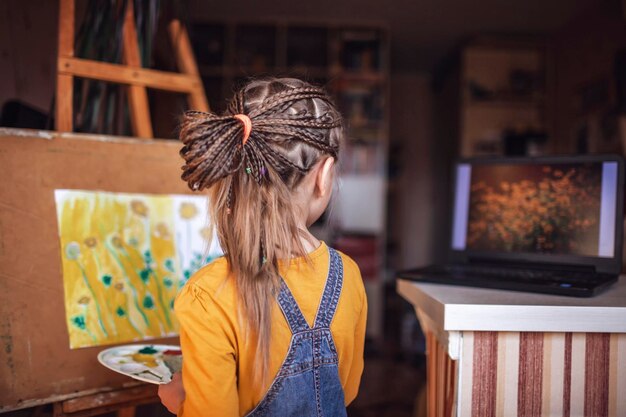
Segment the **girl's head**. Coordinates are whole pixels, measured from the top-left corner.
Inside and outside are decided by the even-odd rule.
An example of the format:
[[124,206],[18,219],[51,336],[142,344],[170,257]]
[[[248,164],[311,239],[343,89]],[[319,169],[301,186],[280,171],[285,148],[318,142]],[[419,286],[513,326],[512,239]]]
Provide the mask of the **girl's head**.
[[211,214],[220,242],[235,278],[245,325],[256,335],[257,349],[262,364],[266,363],[269,341],[271,305],[279,284],[278,259],[305,255],[302,239],[309,235],[304,229],[320,216],[328,202],[332,186],[332,175],[343,133],[341,117],[327,94],[321,89],[299,80],[283,78],[252,81],[237,92],[223,115],[198,112],[187,112],[181,125],[180,138],[184,145],[180,153],[186,162],[182,177],[193,190],[209,189]]

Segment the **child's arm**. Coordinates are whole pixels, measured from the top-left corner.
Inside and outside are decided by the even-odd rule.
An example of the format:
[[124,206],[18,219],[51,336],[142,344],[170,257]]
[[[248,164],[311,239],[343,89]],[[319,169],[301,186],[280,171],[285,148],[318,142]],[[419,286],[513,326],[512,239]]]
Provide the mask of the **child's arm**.
[[183,386],[181,374],[180,372],[176,372],[172,377],[171,383],[159,385],[158,394],[163,405],[173,414],[177,414],[185,397],[185,392]]
[[363,295],[361,311],[355,330],[354,350],[352,364],[350,368],[350,372],[344,389],[345,402],[346,406],[352,402],[357,396],[364,367],[364,346],[366,329],[367,315],[368,310],[367,299],[363,289]]
[[183,354],[183,365],[182,378],[186,395],[178,415],[184,417],[195,417],[206,416],[210,410],[210,415],[229,417],[239,417],[239,404],[237,386],[235,338],[234,331],[230,326],[230,321],[224,316],[223,311],[211,297],[211,295],[189,282],[181,291],[175,303],[176,315],[180,323],[180,341]]

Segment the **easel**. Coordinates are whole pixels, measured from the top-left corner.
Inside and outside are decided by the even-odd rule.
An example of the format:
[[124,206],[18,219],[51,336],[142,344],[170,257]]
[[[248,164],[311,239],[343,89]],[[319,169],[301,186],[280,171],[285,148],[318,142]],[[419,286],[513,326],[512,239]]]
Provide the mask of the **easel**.
[[[123,24],[123,53],[124,65],[106,63],[74,57],[75,0],[60,0],[59,23],[59,42],[57,68],[56,109],[56,129],[61,132],[71,132],[73,128],[73,85],[74,77],[79,77],[127,85],[128,91],[131,124],[134,136],[141,138],[153,138],[147,92],[147,88],[151,88],[187,94],[190,108],[207,112],[209,108],[186,29],[181,24],[178,20],[173,20],[168,27],[169,34],[176,53],[176,58],[180,74],[141,68],[132,0],[128,1]],[[133,417],[137,405],[159,402],[155,385],[136,385],[129,388],[104,390],[53,403],[54,417],[88,417],[117,411],[117,417]]]
[[74,57],[75,0],[60,0],[56,100],[56,130],[70,133],[73,129],[73,78],[78,77],[128,85],[130,116],[134,136],[142,138],[153,138],[153,134],[148,103],[147,88],[151,88],[187,94],[190,108],[195,110],[208,111],[209,107],[203,88],[187,32],[178,20],[172,20],[167,28],[176,53],[176,58],[180,73],[167,72],[147,69],[141,67],[132,0],[128,1],[123,26],[123,53],[124,65],[106,63]]

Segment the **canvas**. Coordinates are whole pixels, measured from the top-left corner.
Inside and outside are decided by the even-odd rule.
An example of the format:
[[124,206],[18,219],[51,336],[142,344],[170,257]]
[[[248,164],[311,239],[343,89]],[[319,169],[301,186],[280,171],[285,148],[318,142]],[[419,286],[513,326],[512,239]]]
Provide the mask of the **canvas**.
[[195,271],[221,254],[217,240],[210,230],[206,197],[186,195],[151,195],[68,190],[56,190],[55,194],[62,261],[66,317],[70,347],[76,348],[134,341],[176,335],[178,327],[173,311],[174,300],[178,291]]

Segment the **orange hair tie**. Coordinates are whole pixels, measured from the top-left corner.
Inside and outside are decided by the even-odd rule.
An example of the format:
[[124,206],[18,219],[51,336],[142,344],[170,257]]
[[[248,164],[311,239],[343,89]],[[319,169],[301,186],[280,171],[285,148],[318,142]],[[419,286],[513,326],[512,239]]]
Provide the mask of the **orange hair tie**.
[[244,133],[242,142],[242,146],[245,145],[250,135],[252,128],[252,124],[251,120],[247,115],[243,114],[237,114],[233,116],[233,117],[241,121],[243,125],[244,129]]

